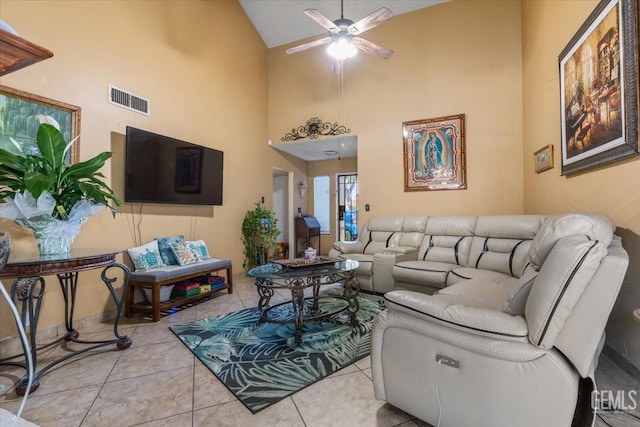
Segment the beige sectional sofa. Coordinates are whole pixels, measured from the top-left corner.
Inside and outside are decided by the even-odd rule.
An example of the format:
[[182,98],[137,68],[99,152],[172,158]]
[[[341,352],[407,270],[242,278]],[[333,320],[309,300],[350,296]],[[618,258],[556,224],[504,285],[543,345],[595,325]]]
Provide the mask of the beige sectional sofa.
[[400,216],[374,217],[364,224],[356,242],[336,242],[328,256],[358,260],[361,264],[356,274],[362,289],[378,293],[384,293],[396,289],[412,290],[431,294],[440,289],[464,280],[480,277],[502,285],[506,288],[516,282],[524,271],[531,242],[547,217],[539,215],[505,215],[501,216]]
[[[373,327],[371,359],[375,396],[433,425],[452,426],[548,426],[590,425],[595,418],[590,403],[590,393],[595,387],[594,374],[604,341],[604,329],[626,272],[629,260],[611,221],[599,215],[569,214],[561,216],[424,217],[425,230],[420,244],[414,230],[411,239],[405,239],[404,219],[409,217],[377,218],[364,227],[361,240],[351,246],[337,245],[333,255],[362,260],[365,267],[359,273],[365,288],[378,292],[384,288],[387,309],[377,317]],[[410,223],[416,227],[423,220],[411,216]],[[384,269],[375,265],[382,258]]]

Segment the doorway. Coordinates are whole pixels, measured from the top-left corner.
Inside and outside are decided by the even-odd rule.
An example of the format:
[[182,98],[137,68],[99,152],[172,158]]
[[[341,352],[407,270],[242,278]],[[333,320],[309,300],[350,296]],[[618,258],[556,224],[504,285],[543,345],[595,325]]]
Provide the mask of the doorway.
[[337,240],[342,241],[355,241],[358,237],[358,177],[357,173],[351,173],[347,174],[337,174]]
[[273,168],[273,211],[277,220],[277,227],[280,232],[277,239],[278,247],[278,258],[287,259],[291,257],[295,246],[293,240],[294,236],[293,225],[294,227],[293,214],[294,207],[293,194],[293,172],[288,171],[277,168]]

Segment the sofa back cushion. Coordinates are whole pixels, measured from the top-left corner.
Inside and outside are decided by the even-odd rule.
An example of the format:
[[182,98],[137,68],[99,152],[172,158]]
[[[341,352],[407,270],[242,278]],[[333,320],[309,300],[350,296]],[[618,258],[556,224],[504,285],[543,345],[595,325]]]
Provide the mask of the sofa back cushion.
[[525,316],[528,325],[530,342],[535,345],[547,349],[552,347],[565,322],[598,268],[602,259],[608,254],[606,245],[585,235],[573,235],[561,238],[552,248],[541,267],[528,295],[525,307]]
[[363,244],[363,254],[373,254],[383,252],[387,247],[409,246],[417,248],[421,242],[424,235],[424,225],[426,221],[426,217],[383,216],[370,218],[360,234],[359,239]]
[[467,265],[473,233],[477,219],[475,216],[448,216],[444,217],[429,217],[426,222],[425,235],[419,250],[418,259],[421,260],[461,265]]
[[533,241],[529,255],[530,262],[537,268],[541,266],[556,243],[565,236],[578,235],[587,235],[590,239],[600,241],[607,247],[611,244],[615,228],[612,222],[606,217],[601,215],[593,214],[574,213],[565,215],[548,218],[540,228]]
[[402,232],[398,241],[398,246],[418,248],[422,242],[424,237],[427,218],[426,216],[406,216],[403,221]]
[[468,267],[490,270],[510,275],[519,278],[527,264],[531,242],[536,235],[546,217],[537,215],[518,215],[508,216],[485,216],[479,217],[475,229],[475,234],[471,246]]

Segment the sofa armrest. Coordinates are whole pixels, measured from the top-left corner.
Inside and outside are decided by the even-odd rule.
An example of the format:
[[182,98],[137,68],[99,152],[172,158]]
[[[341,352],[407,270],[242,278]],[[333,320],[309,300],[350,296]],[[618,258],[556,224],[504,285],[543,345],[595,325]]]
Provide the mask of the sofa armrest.
[[513,316],[499,311],[465,305],[465,297],[455,295],[430,295],[414,292],[397,290],[385,294],[386,305],[391,309],[401,311],[420,318],[429,322],[440,324],[455,329],[478,335],[513,341],[528,342],[528,329],[526,321],[522,316]]
[[388,247],[384,249],[383,253],[388,254],[405,254],[409,255],[413,254],[413,257],[407,259],[403,259],[396,262],[412,260],[417,260],[418,248],[413,247],[409,246],[396,246],[394,247]]
[[[392,276],[392,270],[394,265],[399,262],[416,260],[418,253],[417,249],[408,247],[397,247],[393,248],[387,248],[384,252],[374,254],[373,263],[373,290],[377,293],[385,293],[393,290],[395,282]],[[387,249],[398,249],[398,251],[388,251]]]
[[360,241],[346,242],[348,241],[338,241],[333,243],[333,249],[337,250],[341,254],[359,254],[363,253],[364,247]]

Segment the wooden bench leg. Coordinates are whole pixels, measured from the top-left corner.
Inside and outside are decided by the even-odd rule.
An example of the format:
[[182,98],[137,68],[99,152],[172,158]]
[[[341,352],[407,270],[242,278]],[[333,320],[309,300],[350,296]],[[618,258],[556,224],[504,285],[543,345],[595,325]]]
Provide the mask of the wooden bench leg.
[[160,286],[158,283],[154,283],[152,289],[152,312],[153,322],[156,322],[160,320]]
[[233,280],[232,271],[232,267],[230,264],[230,266],[226,268],[227,282],[229,287],[228,288],[228,294],[232,294],[233,292]]

